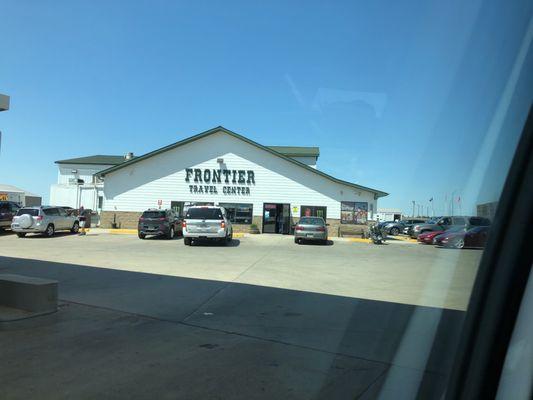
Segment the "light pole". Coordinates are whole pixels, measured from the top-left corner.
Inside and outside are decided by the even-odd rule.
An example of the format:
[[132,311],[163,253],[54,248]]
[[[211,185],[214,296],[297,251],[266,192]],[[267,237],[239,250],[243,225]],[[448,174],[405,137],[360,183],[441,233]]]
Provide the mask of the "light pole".
[[454,196],[455,194],[458,190],[457,189],[453,191],[451,195],[451,216],[454,216]]

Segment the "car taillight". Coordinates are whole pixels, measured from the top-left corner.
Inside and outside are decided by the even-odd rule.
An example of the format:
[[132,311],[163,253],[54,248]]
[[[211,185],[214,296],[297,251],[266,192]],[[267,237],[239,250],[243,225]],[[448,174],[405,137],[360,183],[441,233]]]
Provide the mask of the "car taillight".
[[297,225],[295,228],[296,231],[302,231],[304,230],[303,226]]
[[43,220],[43,216],[41,215],[40,215],[36,217],[37,222],[38,221],[42,221]]
[[186,228],[187,225],[185,220],[183,221],[182,222],[182,228]]
[[141,217],[140,216],[139,221],[144,221],[144,219],[145,218]]
[[165,221],[166,218],[164,217],[159,218],[160,221]]
[[319,226],[316,230],[321,232],[325,232],[325,227]]
[[225,228],[225,222],[223,221],[221,221],[221,228]]

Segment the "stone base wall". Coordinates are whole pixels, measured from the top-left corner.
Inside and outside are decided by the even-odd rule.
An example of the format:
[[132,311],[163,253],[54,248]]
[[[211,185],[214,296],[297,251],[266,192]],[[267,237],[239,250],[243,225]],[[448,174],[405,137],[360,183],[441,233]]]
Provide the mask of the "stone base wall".
[[139,217],[142,215],[142,212],[134,212],[116,211],[118,212],[110,211],[102,211],[101,215],[100,224],[100,228],[112,228],[112,222],[115,220],[117,224],[117,228],[124,229],[137,229]]

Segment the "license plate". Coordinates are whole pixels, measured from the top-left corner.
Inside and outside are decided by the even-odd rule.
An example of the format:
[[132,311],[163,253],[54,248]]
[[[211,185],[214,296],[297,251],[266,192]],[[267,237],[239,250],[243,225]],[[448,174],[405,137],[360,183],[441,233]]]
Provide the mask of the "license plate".
[[306,237],[312,237],[315,235],[311,234],[306,234]]
[[19,224],[12,224],[12,227],[19,227]]

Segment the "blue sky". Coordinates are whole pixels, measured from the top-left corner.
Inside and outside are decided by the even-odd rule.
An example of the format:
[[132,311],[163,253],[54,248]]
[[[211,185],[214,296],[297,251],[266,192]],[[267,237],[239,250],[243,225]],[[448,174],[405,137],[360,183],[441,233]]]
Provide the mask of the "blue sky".
[[0,114],[0,129],[3,133],[0,161],[0,183],[13,184],[49,197],[49,186],[57,180],[55,160],[93,154],[144,153],[221,124],[265,145],[307,145],[320,147],[319,168],[337,177],[391,193],[380,201],[379,207],[397,207],[411,213],[411,200],[426,206],[432,196],[436,214],[446,213],[445,199],[455,192],[464,213],[472,212],[475,203],[497,199],[533,94],[533,79],[524,72],[533,70],[533,58],[530,35],[533,4],[529,1],[351,1],[236,2],[118,1],[3,1],[0,31],[0,92],[11,95],[11,110]]

